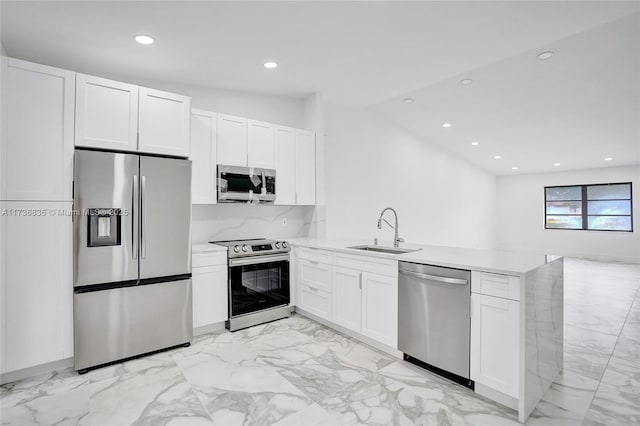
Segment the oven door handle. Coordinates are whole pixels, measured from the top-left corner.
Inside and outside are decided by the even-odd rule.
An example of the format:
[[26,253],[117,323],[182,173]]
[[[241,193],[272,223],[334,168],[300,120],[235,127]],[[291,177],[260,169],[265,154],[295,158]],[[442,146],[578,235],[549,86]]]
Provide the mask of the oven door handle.
[[272,262],[285,261],[289,261],[289,253],[285,254],[267,255],[262,255],[254,256],[243,258],[229,259],[229,267],[239,266],[243,266],[255,264],[259,264]]

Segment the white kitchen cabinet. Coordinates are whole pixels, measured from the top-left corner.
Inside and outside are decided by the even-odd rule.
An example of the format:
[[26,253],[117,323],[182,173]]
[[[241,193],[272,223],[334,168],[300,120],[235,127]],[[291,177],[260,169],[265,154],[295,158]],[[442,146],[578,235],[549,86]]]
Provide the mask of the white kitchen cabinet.
[[316,163],[315,136],[314,132],[297,129],[295,139],[296,151],[296,205],[314,205],[316,201]]
[[331,291],[332,285],[332,267],[330,264],[326,264],[311,260],[303,259],[298,260],[298,269],[297,276],[300,283],[329,292]]
[[295,205],[296,201],[296,162],[295,139],[295,129],[289,127],[279,126],[275,126],[274,131],[274,165],[276,172],[276,197],[275,204],[280,205]]
[[397,276],[393,277],[366,272],[362,272],[362,334],[393,348],[397,348],[398,308],[398,298]]
[[138,86],[77,73],[76,82],[76,105],[75,146],[110,149],[126,151],[137,151],[138,145],[137,137],[138,131]]
[[76,107],[75,146],[158,154],[185,157],[189,157],[190,137],[190,98],[184,96],[82,74],[76,74]]
[[192,271],[193,295],[193,327],[195,328],[218,323],[228,320],[228,296],[226,254],[225,257],[225,265],[194,267]]
[[62,213],[72,208],[72,202],[2,202],[1,233],[4,246],[2,252],[1,299],[2,323],[0,327],[2,353],[0,369],[4,373],[72,357],[73,353],[72,301],[73,297],[72,274],[72,217]]
[[191,115],[191,141],[190,158],[192,162],[192,204],[215,204],[217,199],[216,177],[217,157],[216,149],[217,145],[216,139],[217,135],[217,113],[193,109]]
[[333,287],[332,293],[333,297],[333,310],[332,321],[337,324],[358,333],[361,333],[362,315],[362,278],[363,274],[361,271],[334,266],[332,283]]
[[478,293],[471,293],[471,362],[470,369],[471,379],[478,383],[518,399],[519,393],[519,346],[520,302]]
[[139,90],[139,124],[138,129],[139,135],[138,148],[139,152],[159,154],[183,157],[188,157],[190,149],[190,120],[191,110],[189,97],[142,87]]
[[247,166],[247,119],[245,118],[222,114],[218,114],[217,143],[217,150],[218,164],[234,166]]
[[272,124],[255,120],[248,120],[247,125],[247,163],[249,167],[274,169],[274,128]]
[[0,200],[24,200],[55,201],[72,200],[72,194],[75,76],[73,72],[14,59],[2,57],[2,98],[3,118],[1,156],[1,189]]
[[297,306],[306,311],[324,320],[331,321],[332,317],[332,297],[330,292],[322,290],[320,288],[300,282],[298,285]]

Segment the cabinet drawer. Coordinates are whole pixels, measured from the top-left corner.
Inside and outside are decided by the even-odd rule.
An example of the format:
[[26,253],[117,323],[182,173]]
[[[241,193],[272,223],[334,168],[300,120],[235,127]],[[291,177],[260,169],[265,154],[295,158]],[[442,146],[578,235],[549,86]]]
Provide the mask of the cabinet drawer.
[[192,267],[214,266],[219,265],[227,265],[227,256],[226,252],[204,252],[202,253],[194,253],[192,256]]
[[304,284],[331,293],[332,273],[332,268],[330,264],[323,263],[305,259],[301,259],[297,262],[298,266],[298,276],[300,284]]
[[519,301],[520,299],[520,277],[498,274],[472,271],[471,280],[471,292]]
[[333,263],[332,262],[332,252],[324,250],[314,248],[306,247],[299,247],[295,249],[296,256],[300,259],[304,259],[316,262],[321,262],[329,264]]
[[392,259],[386,259],[377,257],[354,255],[343,253],[335,253],[334,265],[388,276],[397,277],[398,271],[398,265],[396,260]]
[[302,309],[323,319],[331,321],[332,315],[332,299],[331,294],[316,287],[304,284],[299,285],[298,297],[298,301],[297,305]]

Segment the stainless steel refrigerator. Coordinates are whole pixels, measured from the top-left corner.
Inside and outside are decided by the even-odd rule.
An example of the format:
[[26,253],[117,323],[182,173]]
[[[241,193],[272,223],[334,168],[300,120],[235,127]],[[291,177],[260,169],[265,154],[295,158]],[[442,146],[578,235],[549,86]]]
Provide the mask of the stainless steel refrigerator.
[[191,219],[191,161],[181,159],[77,149],[75,153],[74,182],[74,351],[75,369],[81,371],[135,356],[189,343],[192,338],[191,253],[190,235]]

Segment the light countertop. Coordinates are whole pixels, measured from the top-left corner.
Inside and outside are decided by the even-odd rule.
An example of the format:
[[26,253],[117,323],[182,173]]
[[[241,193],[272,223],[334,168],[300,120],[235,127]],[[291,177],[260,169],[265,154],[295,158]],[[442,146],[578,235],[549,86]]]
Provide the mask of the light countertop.
[[227,247],[209,243],[203,242],[199,243],[192,243],[192,254],[198,253],[213,252],[227,252]]
[[363,251],[347,248],[351,246],[372,244],[372,241],[353,240],[304,238],[289,239],[291,245],[317,248],[383,258],[391,258],[403,261],[440,266],[510,275],[521,276],[558,257],[549,258],[545,255],[525,252],[475,249],[405,243],[401,243],[399,248],[414,248],[419,250],[409,253],[396,255]]

